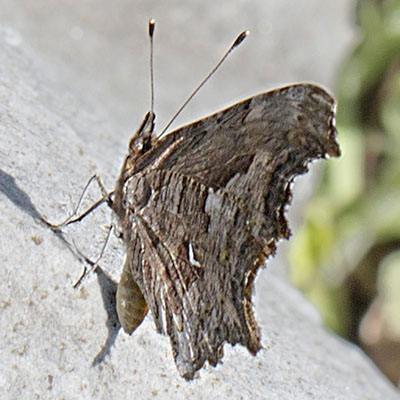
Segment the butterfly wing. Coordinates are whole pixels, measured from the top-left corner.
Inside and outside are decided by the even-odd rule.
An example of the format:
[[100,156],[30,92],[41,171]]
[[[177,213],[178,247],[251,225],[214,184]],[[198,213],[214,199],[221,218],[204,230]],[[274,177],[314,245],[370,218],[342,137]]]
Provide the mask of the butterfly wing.
[[334,100],[322,89],[316,86],[299,84],[265,93],[244,101],[211,116],[172,132],[156,143],[152,149],[136,160],[134,174],[125,177],[126,199],[132,210],[130,233],[136,235],[136,242],[125,234],[129,258],[137,258],[130,263],[133,276],[151,310],[158,330],[169,335],[178,369],[183,376],[190,379],[207,359],[213,366],[221,359],[223,342],[244,344],[253,355],[260,349],[260,333],[252,311],[251,299],[254,278],[265,258],[274,253],[276,242],[281,238],[288,238],[290,233],[284,214],[285,209],[291,198],[290,184],[296,175],[306,172],[309,161],[329,155],[339,155],[334,124]]

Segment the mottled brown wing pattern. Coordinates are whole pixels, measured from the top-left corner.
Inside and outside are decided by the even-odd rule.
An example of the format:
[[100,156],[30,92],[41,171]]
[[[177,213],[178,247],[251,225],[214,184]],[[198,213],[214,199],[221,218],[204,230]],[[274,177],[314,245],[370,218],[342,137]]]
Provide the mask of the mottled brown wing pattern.
[[[259,335],[255,322],[245,305],[247,300],[245,295],[250,268],[244,267],[252,260],[252,264],[263,251],[261,241],[254,238],[246,222],[250,216],[249,212],[226,195],[213,194],[208,188],[192,179],[167,171],[154,171],[144,177],[157,195],[149,199],[148,206],[142,210],[138,219],[137,229],[146,247],[145,255],[150,267],[144,270],[137,269],[132,271],[134,279],[138,282],[143,281],[143,293],[155,315],[155,320],[158,330],[170,336],[177,365],[182,375],[189,378],[208,360],[215,366],[222,353],[222,343],[227,341],[233,344],[240,343],[246,346],[254,353],[259,349]],[[164,299],[154,299],[153,293],[159,293]],[[243,264],[243,268],[236,267]]]
[[221,360],[224,342],[244,344],[253,355],[260,349],[260,333],[252,311],[251,299],[254,279],[265,258],[274,253],[277,240],[289,237],[290,232],[284,214],[285,208],[291,199],[290,185],[295,176],[305,172],[310,161],[327,155],[338,156],[339,152],[334,124],[334,100],[322,89],[313,85],[299,84],[261,94],[199,121],[179,129],[154,142],[152,148],[140,154],[128,154],[116,192],[115,207],[121,224],[133,281],[137,284],[152,312],[158,331],[169,335],[176,364],[182,376],[190,379],[207,359],[213,366]]

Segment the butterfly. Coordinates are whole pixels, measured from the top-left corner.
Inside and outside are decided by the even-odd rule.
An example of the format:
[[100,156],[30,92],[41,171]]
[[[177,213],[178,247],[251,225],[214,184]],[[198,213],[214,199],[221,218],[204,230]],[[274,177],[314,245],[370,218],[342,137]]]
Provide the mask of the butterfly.
[[159,140],[154,133],[154,114],[148,113],[139,129],[130,141],[128,154],[124,162],[114,195],[113,205],[127,253],[126,259],[117,293],[117,309],[121,325],[127,333],[132,333],[150,309],[158,331],[169,336],[177,368],[183,377],[191,379],[207,360],[213,367],[221,360],[225,341],[232,344],[240,343],[255,355],[260,348],[260,331],[253,314],[251,300],[255,276],[267,257],[274,254],[278,239],[289,237],[290,233],[285,216],[285,209],[291,199],[291,183],[296,176],[304,173],[312,160],[328,156],[339,157],[340,151],[336,139],[334,99],[322,88],[308,84],[296,84],[252,97],[205,118],[169,133]]
[[[278,240],[289,238],[290,232],[284,211],[291,200],[291,183],[296,176],[305,173],[310,162],[327,156],[338,157],[340,153],[335,125],[335,100],[323,89],[315,85],[299,83],[257,95],[162,136],[155,134],[155,114],[151,109],[130,141],[128,151],[110,204],[116,220],[115,226],[126,247],[126,258],[117,291],[117,313],[123,328],[129,335],[138,327],[150,309],[158,332],[169,336],[176,365],[183,378],[190,379],[208,361],[213,367],[222,359],[224,343],[244,345],[253,356],[260,350],[260,330],[253,314],[252,297],[255,278],[266,259],[274,254]],[[149,28],[151,37],[155,27],[150,22]]]

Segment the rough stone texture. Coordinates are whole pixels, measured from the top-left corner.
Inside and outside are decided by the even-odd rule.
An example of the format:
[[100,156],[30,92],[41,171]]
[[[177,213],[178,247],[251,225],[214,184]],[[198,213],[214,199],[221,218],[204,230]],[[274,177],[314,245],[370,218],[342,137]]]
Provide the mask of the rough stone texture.
[[[262,331],[264,349],[254,358],[242,347],[225,347],[224,365],[203,370],[194,382],[188,383],[180,378],[175,368],[167,339],[155,333],[153,322],[149,316],[131,338],[119,331],[112,309],[113,284],[102,271],[89,277],[78,291],[71,288],[84,266],[76,256],[72,240],[85,255],[95,259],[104,238],[102,227],[110,222],[106,208],[58,236],[38,222],[41,215],[58,222],[69,212],[89,176],[97,170],[108,188],[113,188],[129,139],[148,107],[148,81],[146,24],[150,16],[156,18],[156,110],[160,128],[241,29],[250,29],[252,34],[187,109],[179,122],[186,122],[246,96],[263,91],[281,83],[310,79],[332,88],[336,71],[353,38],[351,25],[352,5],[349,1],[332,2],[327,0],[227,2],[195,1],[191,2],[115,1],[27,1],[2,0],[0,11],[0,271],[3,278],[0,284],[0,397],[6,399],[34,398],[38,399],[215,398],[246,399],[396,399],[399,395],[362,352],[326,331],[313,307],[292,287],[269,269],[262,271],[257,281],[256,312]],[[115,238],[101,263],[102,269],[116,280],[122,267],[123,251]],[[89,197],[96,198],[95,187]]]

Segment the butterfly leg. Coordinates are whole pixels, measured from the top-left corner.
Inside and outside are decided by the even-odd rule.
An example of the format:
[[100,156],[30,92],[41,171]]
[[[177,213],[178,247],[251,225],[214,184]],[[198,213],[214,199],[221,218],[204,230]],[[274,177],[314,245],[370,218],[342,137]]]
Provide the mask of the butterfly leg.
[[[104,186],[100,177],[95,173],[88,181],[85,186],[82,192],[78,202],[72,213],[60,224],[54,224],[42,218],[45,223],[53,229],[58,229],[62,227],[73,223],[78,222],[85,218],[85,217],[96,209],[102,204],[106,202],[112,208],[112,202],[111,197],[114,192],[108,193]],[[86,193],[89,187],[95,179],[99,187],[103,197],[93,204],[86,210],[80,215],[76,216],[79,208]]]

